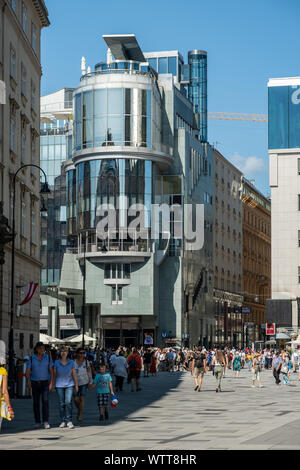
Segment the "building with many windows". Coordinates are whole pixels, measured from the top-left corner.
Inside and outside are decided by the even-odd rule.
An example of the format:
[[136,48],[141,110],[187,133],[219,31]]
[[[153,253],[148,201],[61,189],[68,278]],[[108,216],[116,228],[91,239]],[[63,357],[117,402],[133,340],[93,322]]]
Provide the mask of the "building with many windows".
[[47,198],[47,213],[41,212],[41,261],[43,265],[41,271],[41,318],[40,331],[54,337],[76,334],[80,332],[80,319],[74,316],[74,298],[70,301],[64,294],[59,292],[60,277],[63,258],[66,248],[73,242],[67,238],[66,221],[66,176],[62,165],[68,158],[69,146],[72,135],[73,105],[73,88],[65,88],[41,97],[40,155],[40,163],[47,175],[51,193]]
[[218,346],[231,345],[242,347],[243,343],[243,330],[242,305],[243,301],[242,268],[243,235],[241,189],[242,173],[218,151],[214,148],[214,215],[213,248],[214,286],[215,318],[216,322],[214,344]]
[[[73,153],[65,163],[67,200],[67,234],[75,241],[76,247],[68,250],[64,256],[59,289],[77,304],[84,305],[84,331],[98,338],[100,345],[110,346],[143,344],[146,337],[152,336],[155,344],[212,344],[214,333],[212,248],[213,208],[212,204],[213,184],[213,150],[201,137],[198,111],[188,96],[189,80],[182,76],[183,58],[177,51],[143,53],[134,35],[103,36],[108,46],[107,60],[96,65],[93,72],[83,72],[79,85],[74,94]],[[153,204],[177,205],[167,219],[165,213],[153,213]],[[203,218],[204,244],[190,233]],[[103,233],[103,221],[108,222],[111,207],[115,208],[116,221]],[[196,217],[195,204],[203,204],[203,215]],[[194,214],[188,218],[187,204],[194,205]],[[134,204],[142,204],[139,212],[135,212]]]
[[300,326],[299,314],[300,310],[300,174],[300,99],[300,77],[295,77],[270,79],[268,83],[268,98],[269,108],[268,129],[269,137],[268,141],[269,155],[272,210],[271,224],[272,242],[272,289],[271,298],[267,303],[267,321],[276,323],[277,327],[284,327],[292,331],[296,334],[299,330]]
[[[44,0],[14,0],[6,1],[0,0],[0,80],[6,84],[5,103],[0,105],[0,199],[3,203],[3,211],[12,228],[13,180],[15,172],[24,164],[39,164],[39,141],[40,111],[39,106],[41,67],[40,63],[41,37],[41,30],[50,24]],[[40,174],[36,168],[28,167],[19,172],[16,181],[15,216],[15,280],[14,331],[14,348],[18,357],[28,353],[39,336],[39,295],[38,290],[32,300],[21,308],[17,306],[25,296],[27,284],[40,281],[40,203]],[[5,247],[5,264],[0,267],[0,338],[8,343],[10,320],[10,304],[11,248],[8,243]]]
[[271,294],[271,205],[270,200],[266,197],[256,188],[252,182],[243,177],[242,185],[243,223],[243,292],[244,296],[243,309],[244,332],[245,342],[248,345],[256,341],[264,341],[264,327],[266,320],[266,303]]

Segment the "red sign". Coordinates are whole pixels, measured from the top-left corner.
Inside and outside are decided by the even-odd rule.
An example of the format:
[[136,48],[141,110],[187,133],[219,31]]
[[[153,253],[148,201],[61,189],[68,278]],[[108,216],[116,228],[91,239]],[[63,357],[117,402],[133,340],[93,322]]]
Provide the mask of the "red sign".
[[275,324],[275,323],[266,323],[266,335],[275,335],[275,329],[276,331]]

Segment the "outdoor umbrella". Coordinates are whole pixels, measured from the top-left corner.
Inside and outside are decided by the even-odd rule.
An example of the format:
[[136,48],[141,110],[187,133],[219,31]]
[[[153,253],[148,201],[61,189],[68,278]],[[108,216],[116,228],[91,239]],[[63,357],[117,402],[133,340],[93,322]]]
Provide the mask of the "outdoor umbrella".
[[289,335],[285,333],[279,333],[276,335],[276,339],[284,339],[282,340],[286,339],[290,339],[290,335]]
[[[75,343],[80,343],[82,340],[82,335],[76,335],[78,336],[68,337],[70,338],[65,338],[64,342]],[[89,336],[85,335],[84,336],[84,341],[87,342],[91,342],[91,341],[95,342],[98,340],[95,338],[93,338]]]
[[63,343],[63,341],[57,338],[47,335],[40,333],[40,341],[44,343],[44,344],[59,343]]

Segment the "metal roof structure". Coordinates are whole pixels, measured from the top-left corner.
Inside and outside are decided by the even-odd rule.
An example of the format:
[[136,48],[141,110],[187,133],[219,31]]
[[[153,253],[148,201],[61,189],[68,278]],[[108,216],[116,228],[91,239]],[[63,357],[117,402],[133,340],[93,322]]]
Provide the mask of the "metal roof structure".
[[142,51],[138,43],[134,34],[126,34],[122,35],[104,35],[102,36],[110,50],[116,60],[131,60],[140,62],[144,62],[146,61]]

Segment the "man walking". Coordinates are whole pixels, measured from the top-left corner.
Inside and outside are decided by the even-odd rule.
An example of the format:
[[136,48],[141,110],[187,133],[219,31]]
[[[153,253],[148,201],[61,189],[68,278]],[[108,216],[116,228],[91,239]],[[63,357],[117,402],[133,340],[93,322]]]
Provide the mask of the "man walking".
[[42,415],[45,430],[51,428],[48,422],[49,418],[49,393],[53,388],[53,363],[49,355],[45,351],[45,347],[42,342],[38,342],[34,349],[34,354],[27,363],[26,376],[28,389],[32,389],[33,402],[33,406],[36,428],[41,427],[40,406],[40,399],[42,399]]
[[280,385],[281,381],[279,377],[282,363],[282,360],[279,352],[276,352],[276,354],[273,360],[272,367],[273,371],[273,375],[275,379],[275,383],[278,385]]
[[205,374],[206,362],[206,354],[202,352],[201,346],[196,352],[193,359],[192,366],[192,372],[194,375],[195,380],[195,384],[196,386],[194,390],[200,392],[201,390],[202,383],[204,374]]

